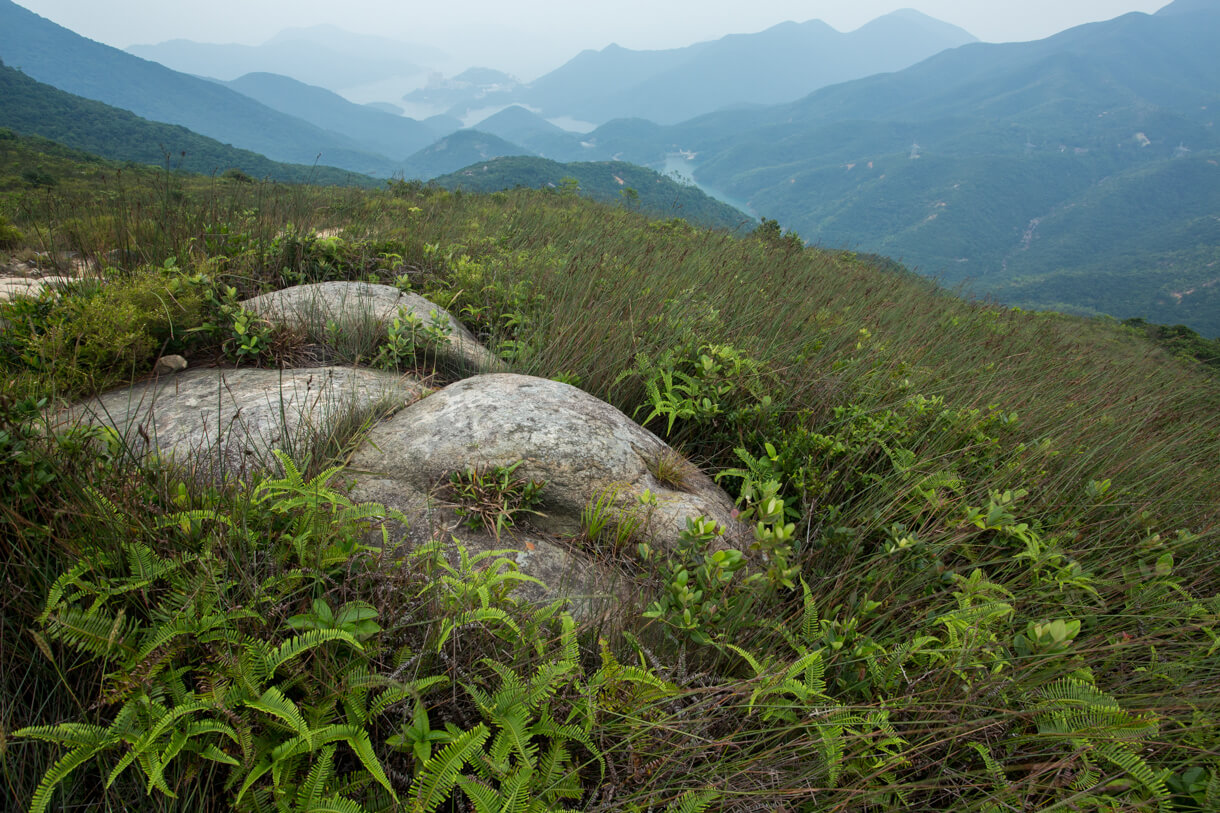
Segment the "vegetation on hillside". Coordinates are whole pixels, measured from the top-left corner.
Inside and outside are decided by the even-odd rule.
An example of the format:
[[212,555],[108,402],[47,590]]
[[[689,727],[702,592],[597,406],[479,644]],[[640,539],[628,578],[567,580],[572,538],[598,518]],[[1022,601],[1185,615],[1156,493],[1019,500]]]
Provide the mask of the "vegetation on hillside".
[[183,126],[196,133],[285,162],[309,165],[316,161],[360,173],[390,178],[401,165],[364,149],[346,136],[318,128],[297,118],[279,112],[233,90],[206,79],[177,72],[77,34],[42,17],[9,0],[0,0],[0,58],[30,77],[66,92],[128,111],[149,120]]
[[579,194],[601,202],[614,203],[661,217],[680,217],[698,225],[736,231],[755,222],[751,216],[709,196],[693,185],[685,184],[649,169],[619,161],[561,163],[537,157],[511,156],[475,164],[453,173],[434,178],[431,183],[440,187],[477,192],[490,192],[516,188],[546,189]]
[[1220,98],[1220,59],[1214,43],[1220,32],[1220,13],[1206,3],[1170,14],[1131,14],[1028,43],[976,44],[946,51],[905,70],[834,85],[788,105],[713,113],[669,128],[609,124],[585,137],[607,152],[653,167],[678,149],[697,154],[695,173],[699,181],[777,220],[819,246],[887,253],[921,273],[1013,305],[1185,324],[1209,336],[1220,336],[1220,308],[1216,308],[1216,249],[1220,241],[1220,144],[1213,121]]
[[34,80],[0,62],[0,126],[28,136],[36,136],[113,160],[170,167],[200,174],[218,174],[231,170],[253,178],[322,184],[371,185],[378,183],[365,176],[327,166],[306,166],[278,163],[252,152],[238,149],[192,132],[183,127],[145,120],[127,111],[69,94]]
[[[1220,806],[1220,477],[1220,388],[1213,373],[1116,324],[963,302],[914,276],[855,255],[809,249],[769,228],[747,238],[531,189],[474,196],[400,182],[383,191],[225,183],[166,173],[93,174],[85,168],[51,190],[6,184],[0,211],[21,234],[4,252],[51,268],[72,252],[98,260],[100,271],[60,293],[0,306],[0,562],[0,790],[8,807],[185,810],[980,811],[1031,809],[1206,811]],[[694,517],[668,557],[635,543],[630,516],[590,525],[574,543],[614,556],[648,585],[638,603],[599,623],[515,600],[510,559],[448,560],[431,545],[400,556],[368,542],[386,510],[352,505],[343,492],[342,437],[246,483],[197,483],[167,461],[135,460],[103,430],[46,431],[45,408],[145,375],[159,352],[176,350],[199,362],[276,364],[295,339],[252,321],[234,303],[247,294],[317,279],[372,279],[420,292],[450,309],[519,372],[564,379],[623,409],[720,479],[755,529],[756,557],[710,552],[717,529]],[[521,504],[511,480],[479,483],[471,516]]]

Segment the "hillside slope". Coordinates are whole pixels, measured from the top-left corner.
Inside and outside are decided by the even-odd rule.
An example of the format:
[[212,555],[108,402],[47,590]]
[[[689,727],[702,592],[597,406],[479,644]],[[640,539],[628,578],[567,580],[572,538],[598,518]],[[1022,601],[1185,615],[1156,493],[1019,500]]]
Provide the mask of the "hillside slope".
[[428,126],[413,119],[355,104],[327,89],[303,83],[292,78],[272,73],[250,73],[222,84],[277,111],[293,116],[325,130],[343,135],[364,149],[398,159],[405,157],[432,143],[439,135]]
[[[1215,218],[1220,212],[1220,140],[1213,123],[1220,104],[1220,13],[1213,4],[1160,15],[1132,14],[1104,23],[1082,26],[1039,42],[999,45],[974,44],[943,53],[909,69],[827,88],[799,102],[740,115],[714,114],[625,142],[624,158],[654,163],[678,147],[698,153],[696,177],[818,243],[884,253],[950,283],[968,281],[973,292],[1015,295],[1024,304],[1145,317],[1164,322],[1183,322],[1212,335],[1220,334],[1220,316],[1195,296],[1219,276],[1208,254],[1220,241]],[[607,151],[617,146],[612,134],[590,134]],[[1105,269],[1124,271],[1108,281]]]
[[131,111],[150,120],[177,124],[220,141],[257,152],[279,161],[307,164],[320,162],[367,174],[389,177],[398,167],[384,157],[360,149],[353,141],[269,108],[241,94],[210,81],[179,73],[78,35],[7,0],[0,0],[0,58],[33,78],[71,93]]
[[237,168],[249,176],[285,181],[369,186],[377,183],[372,178],[332,167],[283,164],[246,150],[240,150],[193,132],[183,127],[144,120],[130,112],[70,94],[34,80],[0,62],[0,125],[22,134],[36,135],[113,160],[137,162],[210,175]]
[[404,178],[427,180],[454,171],[478,162],[504,156],[529,155],[531,151],[497,136],[472,129],[464,129],[441,139],[407,158],[404,165]]
[[485,192],[523,187],[537,189],[563,189],[566,179],[576,179],[582,196],[627,207],[662,217],[680,217],[698,225],[735,231],[747,230],[756,224],[755,218],[708,196],[696,187],[684,185],[654,171],[625,162],[584,162],[562,163],[535,157],[500,157],[434,178],[432,183],[446,188]]

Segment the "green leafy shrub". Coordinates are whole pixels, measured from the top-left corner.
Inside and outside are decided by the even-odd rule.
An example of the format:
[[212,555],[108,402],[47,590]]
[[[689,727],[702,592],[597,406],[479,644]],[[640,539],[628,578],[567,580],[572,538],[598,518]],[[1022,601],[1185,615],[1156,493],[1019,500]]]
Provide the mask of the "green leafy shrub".
[[24,242],[25,238],[21,231],[11,224],[3,214],[0,214],[0,249],[10,249],[17,248]]
[[430,318],[427,323],[405,308],[401,308],[387,326],[385,338],[373,360],[373,366],[385,369],[401,370],[420,364],[430,364],[435,368],[437,351],[450,343],[452,328],[449,319],[434,309],[430,312]]
[[93,393],[122,379],[148,371],[161,351],[179,352],[187,348],[190,332],[202,322],[203,301],[199,291],[178,284],[176,269],[145,269],[104,285],[83,280],[59,296],[47,295],[40,305],[20,308],[6,343],[11,347],[9,361],[18,369],[35,371],[48,377],[59,395],[72,395]]

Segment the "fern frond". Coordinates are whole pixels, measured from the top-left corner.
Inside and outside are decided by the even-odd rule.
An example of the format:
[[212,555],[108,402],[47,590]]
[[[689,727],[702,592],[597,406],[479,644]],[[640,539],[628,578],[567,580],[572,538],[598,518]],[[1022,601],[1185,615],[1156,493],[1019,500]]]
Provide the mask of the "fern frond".
[[341,734],[366,770],[390,795],[396,803],[398,799],[391,783],[374,751],[369,734],[363,727],[347,725],[349,726],[335,726],[336,734]]
[[297,706],[291,699],[287,698],[279,688],[273,686],[268,688],[257,698],[244,701],[246,706],[273,716],[284,722],[295,734],[310,740],[310,728],[304,717]]
[[302,809],[300,813],[370,813],[368,809],[354,801],[336,795],[320,801],[306,809]]
[[813,594],[807,583],[801,578],[802,594],[802,603],[801,642],[807,646],[813,646],[820,634],[820,621]]
[[1164,782],[1163,776],[1154,771],[1143,758],[1121,743],[1115,742],[1094,743],[1094,753],[1118,767],[1142,786],[1156,801],[1159,811],[1172,811],[1171,793]]
[[267,652],[262,661],[262,675],[269,678],[284,664],[311,650],[333,641],[340,641],[360,652],[364,651],[362,645],[349,633],[344,630],[333,629],[312,630],[290,639]]
[[532,764],[519,764],[500,785],[501,805],[501,813],[524,813],[531,802],[531,796],[530,789],[535,770]]
[[[484,606],[464,612],[455,618],[451,619],[446,618],[443,623],[440,636],[436,645],[436,651],[440,651],[454,631],[465,626],[476,624],[489,624],[496,623],[511,630],[519,641],[522,636],[520,628],[507,612],[497,607]],[[504,637],[497,630],[494,634]]]
[[1002,767],[996,760],[987,746],[978,742],[970,742],[966,744],[977,753],[982,760],[993,785],[993,791],[1002,792],[1009,787],[1009,782]]
[[60,605],[69,586],[84,590],[84,585],[81,580],[83,576],[93,570],[97,566],[91,558],[87,557],[79,561],[55,580],[48,592],[48,596],[43,611],[38,618],[39,624],[46,624],[50,616]]
[[121,610],[117,615],[108,615],[100,608],[91,608],[88,612],[69,605],[47,619],[46,634],[53,639],[58,640],[80,651],[98,656],[105,657],[117,651],[126,654],[132,653],[127,641],[132,636],[135,626]]
[[478,779],[470,777],[463,777],[458,780],[457,784],[474,806],[475,813],[503,813],[503,801],[500,793]]
[[665,813],[703,813],[715,802],[720,798],[719,792],[712,790],[703,790],[701,791],[689,791],[683,794],[676,800],[665,808]]
[[91,759],[99,752],[110,744],[109,743],[94,745],[81,745],[72,749],[49,768],[37,787],[30,803],[29,813],[44,813],[49,805],[51,796],[56,786],[73,771],[78,767]]
[[412,784],[412,813],[433,813],[450,795],[456,783],[457,777],[462,767],[471,761],[487,740],[489,732],[485,725],[480,724],[465,732],[435,754],[421,767]]
[[212,761],[233,766],[240,766],[241,762],[235,758],[221,750],[215,744],[209,743],[201,748],[191,750],[202,758]]
[[527,721],[527,712],[523,706],[517,706],[506,713],[497,714],[491,720],[507,734],[509,741],[520,756],[523,764],[528,765],[531,769],[535,766],[538,746],[533,742],[528,730]]
[[309,811],[314,810],[321,800],[324,790],[334,774],[333,758],[336,748],[332,745],[322,749],[306,777],[297,790],[295,807],[297,811]]
[[530,681],[524,700],[528,708],[535,710],[555,696],[563,678],[570,674],[576,667],[576,661],[558,660],[540,664],[535,675]]
[[195,509],[176,512],[158,518],[154,524],[154,528],[161,529],[175,527],[180,527],[187,529],[196,522],[201,523],[208,521],[216,522],[233,530],[236,526],[231,518],[215,509]]
[[37,739],[75,747],[97,745],[105,741],[110,731],[107,727],[88,724],[67,722],[48,726],[33,726],[20,729],[12,733],[12,737]]
[[447,685],[449,681],[448,675],[432,675],[396,686],[389,687],[379,693],[369,706],[368,713],[368,720],[373,720],[385,713],[387,709],[397,703],[422,698],[431,688]]

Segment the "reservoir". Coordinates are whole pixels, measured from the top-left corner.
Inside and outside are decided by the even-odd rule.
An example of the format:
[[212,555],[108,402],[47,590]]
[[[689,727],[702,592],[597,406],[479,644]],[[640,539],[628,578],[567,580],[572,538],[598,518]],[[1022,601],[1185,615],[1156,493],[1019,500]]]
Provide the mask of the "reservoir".
[[699,182],[693,174],[697,166],[692,153],[684,152],[667,153],[661,172],[697,187],[706,194],[722,202],[739,209],[757,219],[758,215],[751,209],[746,201],[733,198]]

